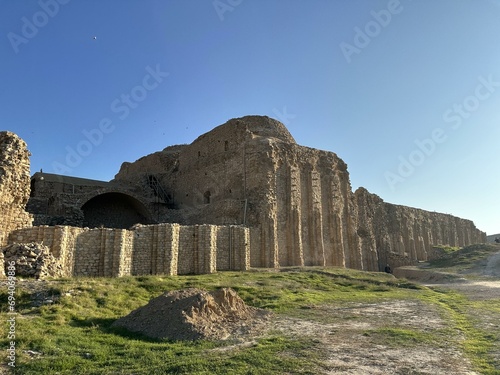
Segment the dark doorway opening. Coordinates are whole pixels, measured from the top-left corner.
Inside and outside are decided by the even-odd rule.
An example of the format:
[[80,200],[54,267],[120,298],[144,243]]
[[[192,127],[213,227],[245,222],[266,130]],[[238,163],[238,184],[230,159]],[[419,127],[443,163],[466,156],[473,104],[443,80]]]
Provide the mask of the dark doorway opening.
[[129,228],[135,224],[146,224],[150,223],[149,215],[145,206],[139,201],[133,197],[123,193],[112,192],[99,195],[89,200],[81,207],[84,214],[84,225],[91,228],[96,227],[120,228],[125,229]]
[[210,203],[210,199],[211,195],[210,191],[206,191],[204,194],[204,202],[205,204],[209,204]]

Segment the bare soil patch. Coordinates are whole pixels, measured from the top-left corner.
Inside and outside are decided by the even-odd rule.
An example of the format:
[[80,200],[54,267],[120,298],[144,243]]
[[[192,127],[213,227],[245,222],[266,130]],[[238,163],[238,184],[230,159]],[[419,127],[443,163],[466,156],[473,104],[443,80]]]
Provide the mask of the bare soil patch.
[[450,288],[464,294],[472,300],[484,300],[500,298],[500,251],[499,251],[472,265],[466,269],[455,273],[447,269],[439,269],[435,270],[431,268],[421,267],[401,267],[394,270],[394,274],[399,278],[406,278],[410,280],[415,281],[427,286],[434,287]]
[[[340,306],[326,305],[311,308],[300,313],[295,317],[278,316],[273,320],[271,329],[293,337],[313,337],[317,350],[325,357],[322,374],[358,374],[362,375],[383,374],[443,374],[471,375],[476,373],[468,357],[464,354],[462,344],[464,337],[460,331],[455,330],[437,306],[418,300],[387,300],[375,303],[353,303]],[[411,267],[395,270],[397,276],[407,278],[433,288],[449,288],[462,294],[472,301],[487,301],[500,299],[500,251],[469,267],[464,273],[453,270],[436,270]],[[470,309],[469,314],[477,327],[486,332],[500,332],[500,316],[493,311],[479,311]],[[496,340],[489,355],[500,364],[500,343]],[[414,338],[410,332],[418,332]]]
[[456,283],[428,284],[424,284],[431,287],[451,288],[465,295],[472,300],[481,300],[500,299],[500,280],[493,280],[489,281],[485,280],[468,280],[468,281]]
[[[362,375],[381,374],[448,374],[452,373],[460,375],[473,374],[470,363],[462,354],[458,347],[459,336],[449,337],[448,323],[444,321],[435,307],[416,300],[391,300],[379,303],[363,304],[354,304],[342,307],[324,306],[311,310],[311,319],[278,317],[273,323],[273,328],[286,335],[314,337],[318,348],[325,354],[324,374],[358,374]],[[404,333],[408,329],[422,331],[423,336],[435,339],[428,342],[405,337],[400,338],[388,336],[391,331]]]

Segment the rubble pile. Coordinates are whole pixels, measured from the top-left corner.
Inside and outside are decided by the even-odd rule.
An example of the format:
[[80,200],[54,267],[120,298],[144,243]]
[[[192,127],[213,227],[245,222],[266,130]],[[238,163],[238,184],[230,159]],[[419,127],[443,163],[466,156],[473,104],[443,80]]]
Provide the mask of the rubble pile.
[[4,258],[4,267],[7,267],[13,260],[15,263],[15,273],[17,277],[33,277],[37,279],[41,279],[49,277],[60,277],[64,276],[62,267],[60,263],[52,254],[47,246],[39,243],[16,243],[4,247],[1,251]]

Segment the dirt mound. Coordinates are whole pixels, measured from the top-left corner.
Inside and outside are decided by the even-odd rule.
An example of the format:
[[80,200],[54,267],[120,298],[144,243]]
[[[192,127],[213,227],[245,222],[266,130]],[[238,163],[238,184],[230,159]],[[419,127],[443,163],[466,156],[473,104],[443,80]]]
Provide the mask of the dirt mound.
[[33,277],[37,279],[49,277],[63,277],[63,270],[60,263],[52,254],[47,246],[39,243],[20,243],[6,246],[1,251],[4,257],[4,264],[5,272],[7,272],[6,268],[11,262],[15,262],[15,272],[16,276],[27,277]]
[[232,288],[224,288],[210,292],[194,288],[168,292],[153,299],[146,305],[135,310],[114,322],[113,326],[122,327],[132,332],[140,333],[149,337],[159,339],[182,340],[210,339],[214,340],[226,339],[233,335],[241,335],[257,330],[269,316],[269,312],[247,306]]

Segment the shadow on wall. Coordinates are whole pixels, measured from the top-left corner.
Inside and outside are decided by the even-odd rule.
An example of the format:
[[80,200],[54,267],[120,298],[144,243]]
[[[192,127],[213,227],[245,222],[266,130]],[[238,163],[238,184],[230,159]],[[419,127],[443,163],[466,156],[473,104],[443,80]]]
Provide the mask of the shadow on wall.
[[86,202],[81,208],[84,214],[84,226],[91,228],[100,227],[127,229],[138,223],[143,224],[147,224],[151,223],[148,211],[142,203],[133,197],[123,193],[113,192],[98,195]]

